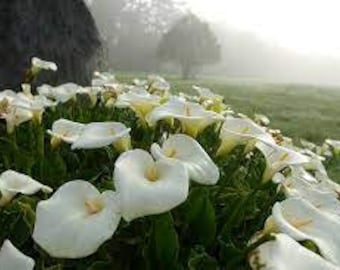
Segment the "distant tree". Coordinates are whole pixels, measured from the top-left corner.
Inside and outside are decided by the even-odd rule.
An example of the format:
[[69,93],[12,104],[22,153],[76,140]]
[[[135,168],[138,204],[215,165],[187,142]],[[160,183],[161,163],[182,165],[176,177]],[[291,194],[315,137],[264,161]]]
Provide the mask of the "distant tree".
[[116,70],[131,71],[140,71],[153,72],[158,68],[157,49],[160,40],[165,32],[168,31],[172,24],[182,16],[183,3],[179,0],[101,0],[99,1],[94,1],[92,9],[101,33],[107,56],[104,60],[109,62],[107,64]]
[[177,64],[181,67],[182,74],[185,79],[193,75],[194,68],[207,64],[211,64],[220,60],[221,54],[220,46],[215,35],[210,28],[209,24],[200,20],[197,16],[191,14],[182,18],[178,21],[175,24],[163,37],[159,45],[158,52],[161,59],[167,61],[171,61]]

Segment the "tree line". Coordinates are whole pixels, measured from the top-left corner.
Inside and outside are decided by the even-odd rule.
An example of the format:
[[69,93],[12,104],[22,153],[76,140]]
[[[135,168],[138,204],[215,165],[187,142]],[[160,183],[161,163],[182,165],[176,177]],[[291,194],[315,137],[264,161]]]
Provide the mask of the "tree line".
[[117,0],[113,1],[107,0],[99,0],[94,3],[93,12],[100,30],[103,41],[102,59],[101,64],[104,68],[111,68],[122,71],[134,71],[138,72],[173,71],[180,70],[184,78],[194,75],[201,65],[217,62],[220,58],[220,46],[216,37],[208,24],[188,11],[182,2],[170,0]]

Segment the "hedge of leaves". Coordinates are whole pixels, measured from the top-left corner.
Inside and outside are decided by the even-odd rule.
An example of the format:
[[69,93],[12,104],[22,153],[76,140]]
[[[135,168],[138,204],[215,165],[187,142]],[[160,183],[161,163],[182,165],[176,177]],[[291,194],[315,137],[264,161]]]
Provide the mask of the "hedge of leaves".
[[[269,121],[264,115],[256,115],[253,119],[233,111],[224,103],[223,98],[206,89],[195,86],[197,96],[171,93],[171,86],[163,79],[154,75],[147,80],[135,80],[130,84],[119,83],[111,73],[96,73],[91,86],[83,87],[71,83],[55,87],[44,85],[32,90],[29,84],[22,85],[22,92],[16,93],[10,90],[0,91],[0,169],[0,206],[0,269],[122,269],[340,269],[340,218],[339,185],[330,180],[323,164],[336,163],[340,142],[328,140],[320,147],[303,140],[296,146],[278,131],[269,129]],[[30,72],[33,77],[39,69],[52,67],[44,62],[34,65]]]

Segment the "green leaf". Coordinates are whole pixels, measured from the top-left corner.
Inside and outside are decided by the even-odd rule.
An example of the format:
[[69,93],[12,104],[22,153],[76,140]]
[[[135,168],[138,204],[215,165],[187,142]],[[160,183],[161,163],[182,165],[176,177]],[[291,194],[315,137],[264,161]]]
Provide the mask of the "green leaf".
[[188,207],[186,210],[187,213],[186,218],[190,231],[193,235],[194,239],[203,245],[208,246],[214,241],[216,233],[216,221],[215,210],[210,200],[208,190],[205,188],[196,188],[191,191],[189,202],[188,200]]
[[188,269],[191,270],[214,270],[218,269],[218,264],[215,258],[212,257],[206,253],[205,252],[199,253],[195,251],[191,251],[190,257],[188,261]]
[[23,198],[17,199],[10,203],[4,210],[1,214],[0,225],[3,231],[1,232],[0,237],[1,237],[0,242],[8,238],[18,247],[22,246],[28,239],[30,239],[34,224],[35,216],[32,206],[29,200],[25,200],[23,195]]
[[173,220],[170,213],[166,213],[164,214],[152,217],[152,224],[151,229],[150,240],[147,248],[146,257],[147,264],[149,269],[174,269],[177,262],[179,247],[178,236],[173,224]]

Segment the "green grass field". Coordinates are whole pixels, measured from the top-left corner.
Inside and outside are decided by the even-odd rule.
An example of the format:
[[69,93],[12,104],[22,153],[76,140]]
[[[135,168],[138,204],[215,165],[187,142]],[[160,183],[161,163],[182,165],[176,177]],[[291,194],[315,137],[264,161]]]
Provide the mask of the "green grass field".
[[236,110],[251,116],[255,113],[262,113],[268,116],[272,122],[271,127],[281,129],[285,135],[295,138],[305,138],[312,141],[320,143],[326,138],[340,139],[340,88],[336,89],[324,87],[319,87],[292,85],[264,84],[229,83],[213,81],[172,81],[174,87],[181,91],[189,91],[194,83],[207,87],[225,96],[226,102]]
[[[203,87],[207,87],[219,94],[225,96],[226,102],[231,105],[235,111],[244,113],[251,116],[255,113],[261,113],[267,115],[271,120],[271,127],[280,129],[286,135],[295,139],[302,138],[318,143],[322,143],[325,138],[340,139],[340,88],[307,86],[303,85],[277,84],[270,84],[254,82],[246,82],[215,80],[209,79],[187,80],[181,80],[169,77],[168,79],[176,91],[188,92],[192,92],[192,85],[198,85]],[[120,75],[118,79],[128,80],[133,78],[132,76]]]

